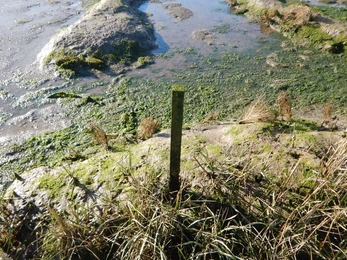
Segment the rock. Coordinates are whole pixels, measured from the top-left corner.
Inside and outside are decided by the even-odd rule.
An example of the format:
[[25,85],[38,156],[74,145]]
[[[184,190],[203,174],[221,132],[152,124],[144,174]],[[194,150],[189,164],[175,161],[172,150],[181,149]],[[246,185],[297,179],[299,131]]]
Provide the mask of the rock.
[[217,38],[214,35],[214,34],[207,30],[201,30],[197,31],[193,31],[192,34],[192,38],[195,40],[199,41],[203,41],[207,42],[208,45],[210,45],[214,44],[214,40]]
[[235,6],[234,11],[235,14],[244,14],[248,12],[250,10],[247,8],[245,8],[241,6]]
[[271,53],[273,54],[268,55],[266,59],[266,63],[270,66],[276,68],[276,67],[280,67],[281,66],[279,62],[278,61],[278,55],[275,53]]
[[[138,1],[124,0],[122,4],[120,1],[103,0],[93,6],[87,14],[74,24],[61,31],[59,34],[52,38],[48,44],[43,48],[37,57],[37,61],[42,69],[47,65],[56,70],[62,64],[64,69],[81,65],[88,65],[87,58],[92,57],[100,60],[108,64],[114,64],[129,57],[122,57],[122,55],[130,55],[132,59],[136,59],[136,54],[144,51],[148,51],[156,47],[153,27],[148,21],[146,15],[135,8],[144,1]],[[122,53],[122,48],[132,53]],[[99,64],[100,68],[104,67]]]
[[163,5],[165,9],[169,9],[169,13],[168,14],[173,17],[178,19],[179,22],[190,18],[193,14],[189,9],[182,7],[182,5],[177,3],[173,3],[171,4],[167,4]]

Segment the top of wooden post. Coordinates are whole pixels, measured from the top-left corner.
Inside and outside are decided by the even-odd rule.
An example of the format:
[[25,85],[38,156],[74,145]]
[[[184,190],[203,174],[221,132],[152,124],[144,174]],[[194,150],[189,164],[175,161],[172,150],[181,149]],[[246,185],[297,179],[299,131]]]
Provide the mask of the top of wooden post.
[[172,85],[172,91],[174,92],[175,91],[180,92],[184,92],[184,85]]

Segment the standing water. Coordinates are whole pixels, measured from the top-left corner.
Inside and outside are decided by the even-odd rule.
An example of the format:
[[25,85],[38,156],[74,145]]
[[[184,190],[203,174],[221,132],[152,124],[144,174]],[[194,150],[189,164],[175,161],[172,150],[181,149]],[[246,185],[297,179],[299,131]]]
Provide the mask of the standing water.
[[[240,52],[244,52],[264,47],[258,42],[265,37],[270,39],[267,35],[262,32],[259,24],[248,22],[246,17],[242,15],[236,15],[232,13],[231,8],[227,2],[218,0],[177,0],[175,1],[149,1],[142,5],[139,9],[147,14],[154,25],[158,48],[152,52],[160,57],[170,54],[175,53],[171,59],[156,59],[155,64],[149,69],[138,70],[130,72],[129,75],[145,75],[153,79],[158,78],[160,76],[170,77],[170,70],[179,68],[183,69],[194,61],[187,60],[184,53],[195,51],[204,56],[214,52],[220,52],[234,50]],[[150,72],[161,70],[161,75]]]
[[264,36],[260,31],[259,25],[247,23],[245,16],[231,14],[229,5],[226,2],[217,0],[213,1],[209,0],[200,0],[196,1],[188,0],[179,0],[175,1],[164,1],[164,3],[146,3],[140,7],[140,10],[147,13],[154,24],[159,48],[153,53],[162,53],[174,48],[186,49],[184,48],[193,47],[204,53],[209,52],[216,46],[237,47],[243,50],[256,47],[257,38]]

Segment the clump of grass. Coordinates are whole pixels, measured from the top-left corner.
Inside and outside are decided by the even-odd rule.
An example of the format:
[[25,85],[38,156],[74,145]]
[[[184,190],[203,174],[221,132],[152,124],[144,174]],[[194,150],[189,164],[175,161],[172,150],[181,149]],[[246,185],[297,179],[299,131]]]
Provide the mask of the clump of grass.
[[324,119],[321,125],[321,126],[332,130],[336,130],[337,128],[337,123],[338,117],[334,115],[333,117],[333,105],[330,103],[328,103],[324,105],[323,109],[323,113]]
[[159,122],[153,119],[153,117],[149,117],[144,119],[139,123],[139,125],[137,131],[137,137],[142,140],[144,140],[148,139],[154,135],[159,129]]
[[323,113],[324,119],[322,123],[322,126],[329,126],[329,125],[331,122],[332,113],[333,107],[331,103],[328,103],[324,105],[323,109]]
[[251,103],[244,114],[239,122],[240,124],[244,124],[260,122],[272,122],[275,120],[276,116],[274,111],[270,109],[268,105],[265,102],[262,97],[260,97]]
[[201,123],[206,124],[204,123],[208,123],[217,119],[218,119],[219,115],[219,114],[218,110],[217,112],[214,112],[207,114],[203,120],[201,120]]
[[277,102],[279,106],[279,110],[280,116],[284,117],[287,121],[291,121],[292,117],[292,106],[291,101],[286,92],[285,91],[281,91],[278,96],[277,101]]
[[[35,244],[36,248],[32,258],[41,259],[230,259],[345,259],[347,255],[345,238],[347,234],[346,204],[347,176],[346,172],[347,160],[347,139],[342,139],[337,145],[331,148],[323,159],[321,169],[302,180],[298,180],[297,175],[305,176],[300,171],[299,162],[289,168],[288,174],[279,173],[262,180],[255,181],[249,173],[253,171],[251,151],[242,168],[229,163],[233,160],[233,149],[225,151],[225,158],[218,159],[209,157],[205,150],[197,151],[195,158],[197,165],[194,175],[190,174],[182,175],[182,189],[174,201],[168,201],[166,197],[168,184],[162,173],[150,171],[140,177],[133,165],[124,166],[124,179],[115,181],[114,185],[118,187],[114,193],[100,197],[92,202],[72,204],[63,211],[57,210],[57,205],[46,205],[46,209],[31,228],[36,234],[36,239],[24,245],[19,243],[3,248],[10,252],[14,247]],[[24,222],[16,227],[18,230],[26,226]]]
[[90,123],[88,130],[90,131],[93,136],[95,143],[98,144],[103,145],[106,150],[110,149],[109,148],[109,139],[106,133],[95,123]]
[[305,26],[317,16],[317,14],[313,12],[312,11],[309,7],[305,6],[296,5],[292,5],[287,7],[282,10],[283,20],[284,21],[288,23],[292,22],[291,26],[296,27],[294,28]]
[[[122,172],[114,180],[107,183],[95,183],[95,189],[103,192],[98,194],[74,178],[73,172],[69,173],[71,180],[71,189],[79,189],[87,198],[81,204],[79,199],[66,201],[71,204],[63,210],[58,209],[61,205],[47,203],[39,216],[29,212],[22,215],[15,215],[2,207],[0,213],[0,246],[7,252],[22,254],[30,249],[30,245],[36,245],[32,258],[41,259],[221,259],[345,259],[347,255],[346,228],[347,192],[347,139],[343,139],[321,156],[321,166],[309,171],[300,167],[305,158],[305,154],[293,158],[290,164],[279,169],[271,164],[275,160],[270,160],[274,153],[270,152],[267,158],[257,161],[258,151],[254,150],[252,143],[245,142],[244,146],[225,147],[221,157],[209,156],[207,149],[197,148],[192,160],[194,171],[181,174],[182,189],[173,201],[168,200],[168,182],[165,171],[156,171],[144,164],[131,165],[131,158],[119,167]],[[259,111],[270,111],[268,106],[259,98],[253,103],[245,114],[254,122],[267,117]],[[96,124],[91,124],[94,137],[98,143],[107,144],[108,135]],[[36,238],[21,235],[30,221],[30,231]],[[102,175],[104,170],[100,163],[98,174]],[[306,154],[313,154],[313,150],[307,148]],[[156,124],[152,117],[145,121]]]

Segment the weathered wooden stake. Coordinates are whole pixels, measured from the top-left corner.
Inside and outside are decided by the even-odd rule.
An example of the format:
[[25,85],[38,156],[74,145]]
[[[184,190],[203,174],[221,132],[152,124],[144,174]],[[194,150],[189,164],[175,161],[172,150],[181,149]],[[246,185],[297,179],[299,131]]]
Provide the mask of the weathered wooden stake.
[[170,160],[170,171],[169,190],[171,194],[176,195],[180,188],[180,182],[179,178],[180,168],[181,143],[182,135],[183,113],[184,93],[184,86],[180,85],[172,85],[172,106],[171,137]]

